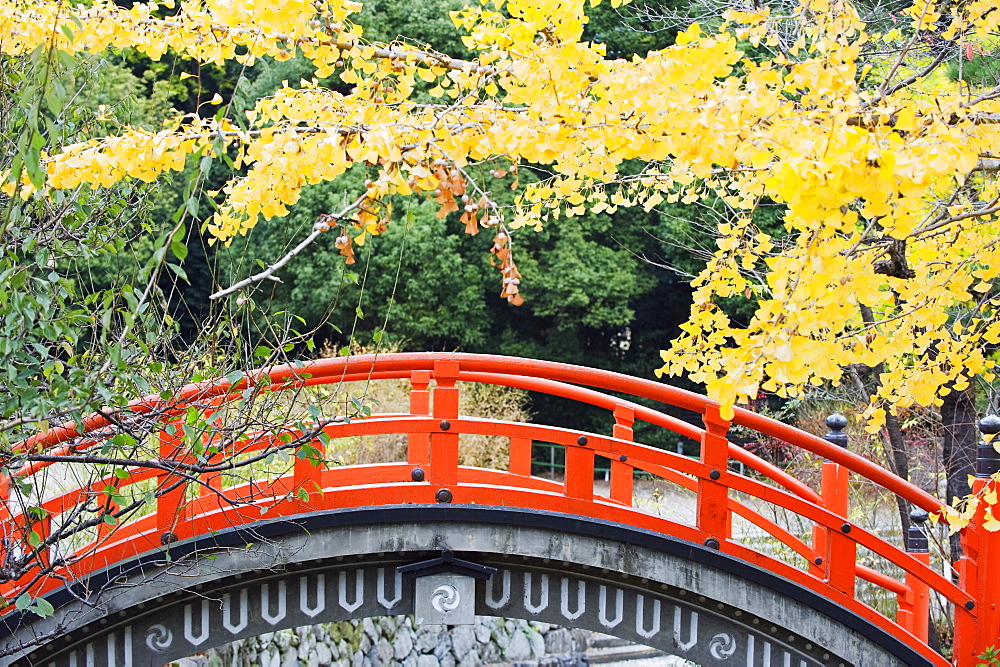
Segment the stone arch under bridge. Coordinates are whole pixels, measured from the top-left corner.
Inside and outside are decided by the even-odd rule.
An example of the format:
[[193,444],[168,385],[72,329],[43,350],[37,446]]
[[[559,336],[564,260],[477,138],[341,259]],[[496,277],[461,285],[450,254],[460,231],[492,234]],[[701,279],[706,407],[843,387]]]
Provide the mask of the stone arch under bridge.
[[932,664],[903,642],[831,600],[772,573],[707,547],[662,534],[597,519],[521,509],[437,504],[355,508],[262,522],[172,544],[161,550],[95,573],[73,585],[88,588],[88,606],[71,599],[83,590],[60,589],[49,596],[58,608],[56,616],[22,624],[10,614],[4,619],[13,632],[5,644],[60,628],[60,637],[28,653],[7,658],[2,664],[85,667],[158,665],[241,638],[314,623],[415,612],[415,579],[405,578],[396,568],[450,551],[462,559],[496,569],[491,578],[475,580],[475,614],[529,619],[609,633],[706,665],[814,667],[820,665],[917,665]]

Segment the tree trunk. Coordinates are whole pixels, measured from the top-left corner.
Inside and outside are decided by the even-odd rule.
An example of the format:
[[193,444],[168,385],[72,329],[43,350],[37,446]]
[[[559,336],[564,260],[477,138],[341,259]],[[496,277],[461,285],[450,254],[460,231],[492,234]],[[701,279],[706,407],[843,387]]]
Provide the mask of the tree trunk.
[[[910,478],[910,471],[908,457],[898,417],[887,412],[885,420],[885,428],[883,432],[883,438],[889,452],[889,460],[895,474],[907,482]],[[909,513],[910,509],[907,502],[901,497],[897,495],[896,500],[904,543],[910,524]]]
[[[946,478],[946,501],[950,503],[956,498],[963,498],[971,492],[968,482],[969,476],[973,474],[979,435],[975,405],[975,385],[971,383],[968,388],[962,391],[953,391],[943,398],[943,403],[940,409],[943,428],[942,457]],[[956,560],[962,555],[958,533],[950,537],[951,559]]]
[[[905,481],[909,481],[910,471],[907,451],[898,417],[892,414],[888,405],[883,404],[885,415],[885,428],[881,431],[882,440],[887,452],[887,458],[891,471]],[[860,374],[855,370],[853,375],[859,387],[864,393],[869,401],[873,400],[877,394],[880,383],[880,377],[884,370],[884,364],[879,364],[874,367],[868,367],[872,381],[872,386],[867,386],[862,380]],[[897,507],[901,528],[901,537],[904,546],[910,523],[909,516],[909,508],[904,499],[896,496]],[[864,322],[868,325],[874,325],[874,316],[871,307],[860,305],[860,311]],[[905,266],[905,251],[901,263]]]

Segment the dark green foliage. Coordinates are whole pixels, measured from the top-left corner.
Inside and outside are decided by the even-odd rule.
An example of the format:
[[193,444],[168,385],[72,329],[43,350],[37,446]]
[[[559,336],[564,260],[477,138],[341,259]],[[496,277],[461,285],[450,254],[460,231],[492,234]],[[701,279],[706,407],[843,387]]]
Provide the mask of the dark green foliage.
[[958,58],[950,60],[945,67],[945,74],[951,80],[956,81],[960,80],[976,88],[990,88],[1000,85],[1000,57],[993,53],[974,55],[970,60],[966,55],[962,55]]
[[460,9],[469,3],[464,0],[410,0],[406,2],[395,0],[370,0],[363,3],[363,10],[357,15],[356,22],[365,27],[364,38],[369,41],[387,43],[400,40],[421,47],[432,46],[435,50],[460,58],[466,51],[459,32],[452,21],[449,13]]
[[[671,205],[664,213],[623,210],[614,215],[588,215],[554,221],[541,231],[521,230],[514,233],[513,254],[523,276],[524,305],[516,308],[498,297],[502,277],[491,261],[492,232],[483,229],[475,238],[465,234],[456,214],[442,221],[433,202],[413,198],[396,201],[388,231],[357,250],[357,263],[347,266],[333,242],[342,229],[324,235],[277,274],[281,282],[266,281],[241,295],[250,310],[227,325],[252,345],[272,337],[275,325],[303,332],[301,343],[320,344],[328,340],[336,350],[352,341],[367,344],[381,340],[412,350],[455,350],[529,356],[611,369],[648,377],[659,364],[659,353],[686,317],[690,291],[687,281],[705,261],[692,247],[710,253],[715,245],[695,220],[715,221],[701,209]],[[197,173],[196,166],[164,183],[150,203],[158,227],[171,226],[176,211],[185,211],[183,277],[165,271],[157,280],[167,312],[178,324],[183,340],[193,343],[203,327],[217,325],[221,309],[207,298],[212,291],[246,277],[278,259],[309,233],[318,217],[332,212],[362,191],[365,175],[359,167],[334,183],[308,187],[288,218],[261,222],[248,237],[236,239],[230,248],[209,247],[198,231],[213,209],[203,190],[219,188],[230,173],[217,159],[207,173]],[[143,62],[127,54],[118,62],[105,63],[104,86],[92,99],[131,114],[133,122],[156,124],[155,112],[169,106],[192,111],[191,100],[236,91],[230,115],[234,118],[283,84],[313,77],[312,65],[300,57],[281,62],[266,59],[238,72],[207,68],[197,72],[179,61]],[[447,12],[462,7],[462,0],[421,0],[405,3],[377,0],[367,3],[357,22],[365,26],[366,40],[388,43],[398,39],[461,56],[466,52]],[[585,38],[607,44],[609,57],[626,57],[670,45],[675,32],[622,16],[606,2],[590,9]],[[131,247],[129,252],[89,261],[88,270],[93,287],[111,287],[153,255],[154,247],[147,239]],[[534,407],[542,419],[609,431],[607,414],[563,414],[556,400]],[[509,181],[492,181],[483,171],[474,174],[504,206],[512,202]],[[323,84],[347,92],[336,76]],[[179,70],[200,75],[177,82]],[[529,166],[522,168],[521,185],[531,179]]]
[[[627,6],[615,8],[608,2],[602,2],[599,6],[587,8],[588,22],[585,27],[583,40],[606,44],[606,57],[611,58],[630,58],[634,53],[643,56],[650,51],[661,49],[672,44],[678,31],[676,27],[666,27],[660,23],[637,17],[634,9]],[[667,2],[668,7],[674,2]]]
[[[101,256],[121,251],[140,228],[142,189],[128,184],[109,189],[54,192],[50,199],[0,196],[0,232],[3,238],[0,267],[0,394],[8,398],[0,403],[0,444],[17,440],[39,422],[78,417],[103,405],[114,404],[149,388],[135,374],[134,359],[148,355],[157,342],[146,335],[152,304],[142,286],[163,261],[163,254],[111,290],[89,289],[79,268]],[[6,146],[1,168],[10,169],[12,182],[24,176],[34,182],[41,180],[40,154],[50,146],[86,138],[99,127],[92,110],[69,104],[93,73],[88,64],[40,50],[25,59],[0,58],[0,84],[4,98],[13,101],[0,112],[0,139]]]

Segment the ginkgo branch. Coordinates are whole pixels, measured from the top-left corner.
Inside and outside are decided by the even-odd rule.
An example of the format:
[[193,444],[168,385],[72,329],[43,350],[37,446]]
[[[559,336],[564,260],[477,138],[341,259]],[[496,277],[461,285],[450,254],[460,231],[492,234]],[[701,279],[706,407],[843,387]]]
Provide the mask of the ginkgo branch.
[[[355,49],[365,50],[375,57],[380,59],[400,61],[439,67],[455,71],[493,74],[498,70],[494,67],[485,66],[469,61],[454,58],[442,53],[417,49],[399,49],[381,46],[367,46],[357,42],[325,42],[315,37],[297,37],[279,32],[269,33],[256,29],[243,28],[214,23],[200,24],[214,35],[218,34],[252,38],[272,42],[282,42],[299,46],[317,44],[334,48],[340,51],[349,53]],[[190,22],[151,18],[144,18],[135,22],[136,25],[177,30],[189,30],[196,21]],[[88,20],[93,17],[76,15],[76,20]],[[107,18],[99,14],[97,18]]]
[[[996,197],[983,207],[953,216],[949,216],[945,214],[939,217],[926,227],[914,231],[908,238],[921,236],[952,224],[959,221],[971,218],[985,216],[1000,212],[1000,197]],[[1000,163],[1000,159],[995,161]]]
[[942,49],[928,65],[893,85],[881,94],[882,98],[890,96],[902,89],[907,87],[924,78],[945,61],[948,55],[947,51]]
[[[303,250],[315,241],[320,235],[329,230],[329,225],[317,223],[310,234],[284,256],[258,273],[236,283],[229,287],[211,294],[209,298],[215,300],[234,293],[248,286],[262,281],[266,279],[277,280],[274,274],[282,268]],[[367,195],[363,195],[357,199],[338,213],[325,216],[336,221],[344,218],[352,211],[360,207],[367,198]]]
[[[907,43],[903,46],[882,83],[878,88],[877,93],[877,99],[880,101],[885,100],[888,94],[887,87],[890,82],[905,61],[905,57],[916,42],[919,36],[919,30],[914,30]],[[919,26],[923,24],[930,9],[931,3],[925,4],[919,17],[917,18],[916,23]]]

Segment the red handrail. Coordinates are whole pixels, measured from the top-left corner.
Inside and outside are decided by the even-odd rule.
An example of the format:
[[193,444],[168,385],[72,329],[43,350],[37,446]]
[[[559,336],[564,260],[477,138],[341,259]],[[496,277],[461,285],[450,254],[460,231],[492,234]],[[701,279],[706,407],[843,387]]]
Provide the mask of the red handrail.
[[[406,353],[326,359],[295,367],[285,366],[252,371],[235,383],[224,378],[185,386],[168,401],[154,395],[131,403],[127,408],[84,419],[82,433],[70,423],[33,436],[14,449],[31,460],[13,475],[29,478],[62,457],[80,457],[116,433],[114,421],[142,419],[163,425],[193,406],[205,413],[216,412],[245,391],[270,392],[355,381],[414,378],[416,415],[395,415],[326,425],[322,431],[334,438],[394,433],[410,434],[409,463],[324,469],[299,459],[284,474],[264,484],[222,489],[216,472],[212,488],[185,503],[183,486],[167,467],[131,468],[125,480],[109,477],[45,500],[41,505],[53,517],[114,485],[120,490],[151,479],[175,487],[156,513],[100,532],[97,541],[80,547],[63,567],[80,573],[157,546],[158,533],[166,530],[183,539],[226,524],[251,522],[260,516],[221,501],[215,492],[239,495],[282,516],[363,502],[433,502],[429,484],[414,484],[408,476],[414,460],[422,463],[435,487],[455,488],[457,502],[487,503],[498,498],[539,509],[572,512],[666,532],[685,539],[716,543],[721,551],[767,568],[817,592],[839,599],[849,609],[908,642],[913,641],[931,661],[946,664],[927,647],[916,628],[927,621],[926,604],[914,604],[925,584],[953,603],[965,626],[978,617],[973,595],[915,557],[850,522],[846,511],[788,473],[720,437],[729,425],[718,418],[718,405],[706,397],[648,380],[553,362],[497,356],[438,353]],[[549,426],[459,417],[457,380],[515,387],[571,399],[615,413],[617,438]],[[733,422],[814,453],[881,486],[929,512],[940,510],[941,502],[875,464],[825,440],[750,411],[737,408]],[[628,485],[604,497],[594,494],[594,455],[611,457],[618,481],[638,468],[694,491],[699,503],[693,526],[652,516],[631,505]],[[519,461],[504,472],[458,466],[459,434],[496,435],[517,443]],[[730,512],[747,519],[811,562],[804,570],[738,543],[730,534]],[[635,418],[703,443],[701,461],[631,442],[631,425]],[[533,441],[552,442],[566,447],[566,478],[563,485],[531,477],[524,450]],[[730,489],[796,513],[815,526],[813,546],[729,494]],[[867,580],[901,597],[900,623],[885,618],[853,597],[856,578]],[[8,531],[27,537],[32,523],[14,499],[3,496],[7,480],[0,480],[0,520]],[[856,563],[853,555],[856,544],[868,549],[908,574],[904,582]],[[706,419],[706,429],[633,401],[605,394],[602,389],[688,410]],[[274,446],[275,435],[262,431],[226,445],[250,453]],[[185,461],[180,439],[166,439],[159,447],[165,461]],[[728,459],[740,461],[777,486],[726,470]],[[295,491],[308,481],[324,491],[320,500],[297,498]],[[43,594],[60,584],[56,576],[33,585],[32,594]],[[430,379],[436,379],[432,412],[424,396]],[[9,594],[20,582],[0,585],[0,593]],[[293,427],[283,432],[301,437]]]

